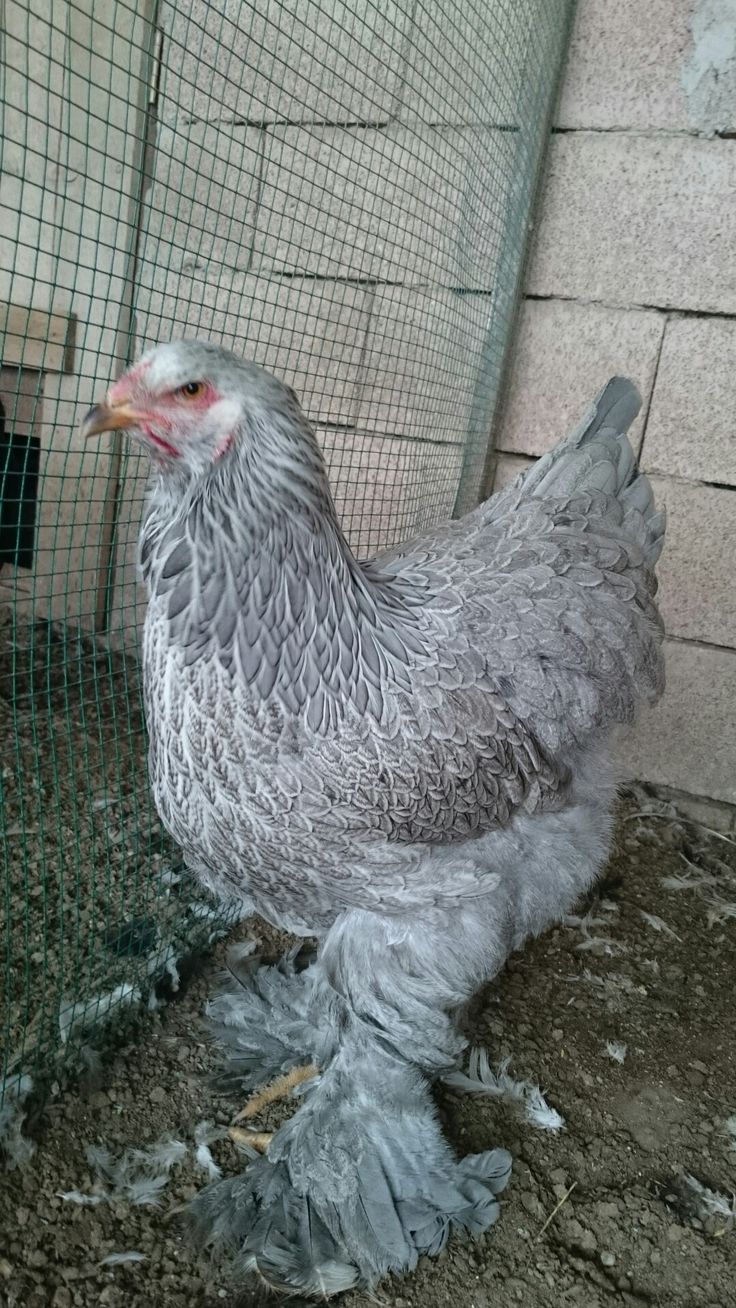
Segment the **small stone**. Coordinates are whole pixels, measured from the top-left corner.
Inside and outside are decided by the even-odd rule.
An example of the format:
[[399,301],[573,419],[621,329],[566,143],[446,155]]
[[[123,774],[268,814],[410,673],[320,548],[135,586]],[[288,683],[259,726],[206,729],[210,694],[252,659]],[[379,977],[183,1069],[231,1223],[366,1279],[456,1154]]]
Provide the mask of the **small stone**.
[[540,1217],[543,1213],[542,1205],[535,1195],[530,1192],[523,1192],[520,1198],[521,1204],[527,1213],[535,1217]]
[[16,1220],[18,1225],[22,1226],[26,1225],[30,1217],[30,1210],[25,1207],[21,1206],[16,1209]]
[[[88,1248],[88,1252],[93,1256],[103,1243],[103,1231],[97,1223],[94,1222],[89,1224],[89,1228],[86,1232],[86,1237],[85,1242]],[[122,1222],[126,1220],[129,1216],[129,1209],[126,1205],[121,1204],[113,1206],[113,1214],[117,1221]]]
[[614,1267],[616,1260],[614,1253],[609,1250],[603,1250],[600,1255],[600,1262],[605,1267]]
[[526,1294],[526,1286],[515,1278],[505,1281],[505,1289],[507,1293],[513,1295],[517,1302],[522,1302]]
[[579,1242],[582,1249],[586,1252],[594,1252],[597,1248],[597,1242],[593,1232],[584,1228]]
[[99,1298],[99,1304],[105,1306],[105,1308],[123,1308],[124,1300],[122,1292],[117,1286],[111,1285],[107,1285],[101,1292]]
[[550,1174],[550,1179],[554,1184],[559,1185],[567,1186],[568,1182],[568,1176],[566,1171],[562,1168],[555,1168]]
[[613,1202],[601,1202],[596,1205],[595,1209],[597,1217],[602,1220],[616,1220],[620,1214],[620,1210],[618,1204]]
[[52,1302],[52,1308],[71,1308],[72,1302],[72,1296],[70,1291],[65,1287],[59,1287],[55,1293]]
[[41,1268],[47,1266],[47,1258],[45,1253],[39,1249],[33,1249],[26,1255],[26,1262],[29,1267],[34,1268]]
[[552,1039],[557,1042],[563,1041],[564,1036],[563,1030],[559,1028],[552,1029]]
[[151,1090],[149,1098],[152,1103],[158,1104],[162,1104],[166,1102],[168,1097],[166,1091],[163,1086],[158,1085]]
[[6,1258],[0,1258],[0,1277],[4,1279],[9,1279],[13,1274],[13,1266]]

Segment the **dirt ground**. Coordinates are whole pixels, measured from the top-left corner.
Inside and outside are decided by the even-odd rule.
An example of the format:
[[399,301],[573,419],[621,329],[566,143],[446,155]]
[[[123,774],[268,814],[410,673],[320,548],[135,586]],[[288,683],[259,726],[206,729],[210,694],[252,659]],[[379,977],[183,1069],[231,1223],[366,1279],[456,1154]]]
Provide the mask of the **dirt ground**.
[[[504,1144],[515,1157],[498,1224],[474,1243],[453,1238],[437,1260],[422,1258],[414,1275],[384,1281],[376,1297],[350,1292],[342,1308],[365,1308],[378,1301],[395,1308],[550,1308],[568,1304],[592,1308],[647,1304],[671,1308],[724,1308],[736,1302],[736,1012],[733,1001],[736,954],[736,844],[664,818],[633,816],[642,798],[623,806],[615,852],[597,894],[579,909],[583,921],[556,928],[510,960],[503,973],[480,995],[467,1019],[471,1041],[488,1049],[492,1062],[510,1054],[513,1074],[538,1082],[567,1125],[557,1134],[533,1128],[509,1104],[444,1089],[437,1092],[444,1127],[460,1155]],[[124,1308],[246,1308],[258,1301],[254,1290],[234,1280],[228,1265],[192,1250],[179,1209],[206,1180],[192,1150],[194,1126],[204,1119],[227,1124],[237,1106],[208,1083],[219,1064],[200,1013],[216,987],[226,941],[216,953],[167,1006],[144,1016],[80,1089],[61,1091],[29,1123],[37,1148],[27,1167],[5,1172],[0,1179],[0,1302],[8,1308]],[[88,1144],[104,1145],[116,1158],[130,1145],[145,1147],[169,1136],[187,1144],[186,1157],[172,1167],[156,1208],[118,1199],[91,1206],[58,1197],[61,1191],[93,1195],[95,1178],[84,1152]],[[227,1173],[244,1166],[230,1142],[215,1141],[211,1151]],[[101,1263],[110,1254],[134,1251],[144,1258],[118,1265]],[[238,936],[265,938],[259,922],[238,926]]]

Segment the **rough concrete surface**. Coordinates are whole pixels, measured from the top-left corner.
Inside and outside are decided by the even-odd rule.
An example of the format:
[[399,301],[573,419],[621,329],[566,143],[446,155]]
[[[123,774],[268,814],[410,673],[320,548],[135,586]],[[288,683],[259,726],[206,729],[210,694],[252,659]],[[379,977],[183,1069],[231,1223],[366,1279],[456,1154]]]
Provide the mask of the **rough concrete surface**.
[[736,487],[736,439],[734,421],[736,410],[736,320],[689,317],[667,321],[642,456],[645,469]]
[[550,149],[547,184],[542,200],[542,217],[526,286],[530,294],[600,300],[625,307],[638,306],[736,313],[736,261],[726,256],[736,246],[736,150],[731,140],[707,141],[687,136],[582,131],[554,136]]

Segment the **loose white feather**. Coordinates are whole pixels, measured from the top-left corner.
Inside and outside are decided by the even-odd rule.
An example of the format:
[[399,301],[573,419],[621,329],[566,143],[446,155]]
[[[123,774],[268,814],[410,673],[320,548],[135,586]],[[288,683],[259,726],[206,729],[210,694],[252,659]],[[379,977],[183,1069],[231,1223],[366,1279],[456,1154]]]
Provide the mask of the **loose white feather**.
[[713,1217],[720,1217],[726,1220],[726,1229],[730,1229],[736,1221],[736,1192],[729,1196],[711,1189],[703,1184],[690,1174],[686,1174],[684,1178],[686,1184],[692,1191],[697,1201],[697,1214],[701,1220]]
[[103,1193],[84,1193],[75,1189],[67,1191],[57,1192],[56,1197],[68,1202],[83,1206],[96,1206],[107,1200],[107,1195]]
[[455,1071],[444,1078],[447,1085],[467,1092],[492,1096],[515,1104],[529,1123],[540,1129],[556,1132],[564,1128],[566,1122],[559,1112],[548,1104],[539,1087],[525,1080],[516,1080],[510,1076],[508,1070],[511,1061],[509,1057],[502,1060],[495,1071],[491,1067],[485,1050],[475,1048],[470,1054],[467,1074]]
[[216,1162],[209,1147],[210,1143],[215,1140],[224,1138],[225,1132],[208,1121],[202,1121],[195,1126],[194,1135],[196,1148],[195,1153],[195,1160],[197,1164],[206,1174],[209,1180],[218,1180],[222,1174],[222,1170]]
[[610,1040],[606,1042],[605,1049],[607,1054],[612,1061],[623,1064],[625,1060],[627,1052],[627,1044]]
[[171,1170],[186,1158],[188,1150],[183,1142],[164,1137],[147,1150],[129,1148],[116,1160],[104,1146],[91,1145],[86,1148],[86,1159],[97,1176],[96,1188],[90,1196],[77,1191],[66,1192],[61,1196],[71,1202],[90,1204],[123,1201],[138,1206],[159,1206],[162,1192],[167,1184]]
[[654,930],[677,940],[681,939],[673,929],[660,917],[640,909],[640,915],[645,922]]
[[145,1261],[146,1257],[142,1252],[133,1250],[116,1253],[112,1253],[100,1260],[98,1266],[115,1266],[130,1263],[137,1263]]

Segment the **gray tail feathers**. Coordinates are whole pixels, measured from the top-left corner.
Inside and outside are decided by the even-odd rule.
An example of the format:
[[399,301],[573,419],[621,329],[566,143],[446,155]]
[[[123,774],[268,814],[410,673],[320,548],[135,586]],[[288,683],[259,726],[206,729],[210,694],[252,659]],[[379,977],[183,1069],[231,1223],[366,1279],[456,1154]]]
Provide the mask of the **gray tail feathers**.
[[627,432],[641,409],[641,396],[635,385],[628,379],[616,376],[610,379],[598,395],[590,408],[570,437],[569,444],[579,446],[592,439],[600,433],[610,433],[620,436]]
[[639,471],[636,456],[626,433],[641,408],[641,398],[635,385],[625,378],[614,377],[606,385],[568,440],[560,444],[530,469],[523,480],[523,493],[538,497],[570,500],[577,492],[600,491],[616,498],[624,509],[624,514],[652,565],[659,557],[663,543],[665,524],[664,513],[656,510],[651,486],[646,476]]

